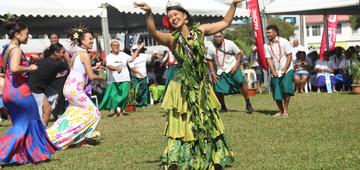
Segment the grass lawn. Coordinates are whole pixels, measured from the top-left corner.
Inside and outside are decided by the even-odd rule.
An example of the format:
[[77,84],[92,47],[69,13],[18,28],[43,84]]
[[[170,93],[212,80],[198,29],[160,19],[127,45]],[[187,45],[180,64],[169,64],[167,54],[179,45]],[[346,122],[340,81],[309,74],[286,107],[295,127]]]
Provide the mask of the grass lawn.
[[[360,96],[350,95],[346,93],[326,94],[309,93],[297,95],[291,99],[289,118],[274,118],[270,115],[277,112],[277,107],[269,94],[259,94],[251,99],[255,111],[252,115],[245,113],[245,106],[243,98],[239,95],[226,97],[229,112],[222,114],[222,119],[225,125],[227,137],[235,154],[235,161],[230,169],[360,169]],[[4,169],[126,169],[159,169],[159,158],[164,148],[164,140],[162,134],[165,122],[164,112],[159,105],[139,109],[134,113],[120,119],[115,117],[106,117],[109,113],[103,110],[98,129],[102,135],[97,146],[70,149],[58,152],[48,161],[44,163],[19,166],[5,166]],[[0,135],[11,126],[9,121],[5,121],[0,129]]]

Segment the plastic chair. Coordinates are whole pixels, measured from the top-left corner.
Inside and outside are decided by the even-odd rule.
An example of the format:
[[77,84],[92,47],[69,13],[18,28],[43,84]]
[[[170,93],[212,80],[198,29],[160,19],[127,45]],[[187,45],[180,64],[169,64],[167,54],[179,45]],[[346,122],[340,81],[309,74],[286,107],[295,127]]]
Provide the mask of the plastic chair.
[[248,87],[251,88],[256,88],[257,77],[256,74],[255,70],[251,69],[245,69],[244,72],[245,79],[247,80]]
[[96,95],[92,95],[91,98],[91,99],[95,99],[95,103],[97,108],[99,108],[98,103],[98,99]]

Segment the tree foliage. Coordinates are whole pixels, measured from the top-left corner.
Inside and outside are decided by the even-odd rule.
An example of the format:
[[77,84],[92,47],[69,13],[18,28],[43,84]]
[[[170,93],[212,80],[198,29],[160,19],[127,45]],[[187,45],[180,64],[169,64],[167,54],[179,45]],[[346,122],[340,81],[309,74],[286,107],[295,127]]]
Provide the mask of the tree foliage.
[[289,39],[289,37],[294,36],[295,26],[278,18],[272,17],[269,18],[269,23],[273,25],[277,25],[279,29],[279,35],[282,37],[286,39]]
[[228,39],[232,40],[242,49],[245,54],[245,55],[249,55],[251,53],[250,48],[255,42],[255,39],[251,24],[245,24],[236,27],[233,29],[225,32],[225,38]]
[[[245,55],[250,55],[251,53],[251,46],[255,44],[255,38],[252,25],[250,19],[247,24],[239,25],[232,29],[227,29],[229,30],[225,32],[225,38],[232,40],[244,51]],[[273,24],[278,26],[280,34],[280,36],[289,39],[289,37],[293,36],[294,34],[295,27],[291,24],[284,21],[278,18],[272,17],[269,18],[269,24],[267,25]],[[262,31],[266,31],[264,27]],[[263,38],[266,39],[266,37]]]
[[349,17],[351,24],[351,26],[352,30],[358,30],[356,29],[360,28],[360,16],[350,16],[350,19]]

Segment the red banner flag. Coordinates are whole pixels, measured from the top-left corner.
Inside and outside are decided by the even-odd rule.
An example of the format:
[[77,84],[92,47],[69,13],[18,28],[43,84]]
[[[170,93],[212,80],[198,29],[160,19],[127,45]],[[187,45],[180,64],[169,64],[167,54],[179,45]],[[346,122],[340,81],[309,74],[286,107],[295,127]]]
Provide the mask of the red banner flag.
[[267,69],[267,65],[266,60],[264,48],[264,40],[263,35],[262,26],[259,8],[258,1],[256,0],[249,0],[247,1],[250,11],[250,15],[252,19],[252,25],[253,27],[256,40],[256,43],[258,55],[258,61],[261,66],[263,69]]
[[[325,16],[328,20],[328,33],[329,49],[332,50],[335,48],[336,40],[337,22],[337,15],[328,15],[330,16]],[[324,29],[323,32],[322,36],[322,40],[320,50],[320,59],[324,58],[323,57],[323,54],[326,49],[326,32],[325,34],[326,29]]]

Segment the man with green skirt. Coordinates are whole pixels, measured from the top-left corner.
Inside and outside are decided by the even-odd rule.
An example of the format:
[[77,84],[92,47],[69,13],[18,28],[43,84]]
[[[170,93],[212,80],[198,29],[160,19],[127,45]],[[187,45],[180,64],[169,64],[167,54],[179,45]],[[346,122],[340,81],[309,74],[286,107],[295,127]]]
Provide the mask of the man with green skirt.
[[229,94],[233,87],[236,92],[240,89],[243,95],[246,102],[246,109],[248,113],[252,113],[253,109],[248,96],[247,91],[247,86],[244,82],[244,78],[241,71],[239,67],[242,55],[242,52],[233,41],[225,39],[224,38],[223,32],[219,32],[214,35],[212,42],[208,44],[207,49],[207,57],[210,70],[211,77],[214,85],[214,89],[217,97],[221,105],[220,112],[228,112],[225,104],[224,95]]
[[[119,117],[122,116],[125,109],[128,101],[128,97],[130,86],[130,73],[128,67],[129,62],[134,61],[134,56],[138,55],[140,50],[136,50],[133,56],[133,58],[125,53],[120,51],[120,42],[114,39],[111,43],[111,47],[112,51],[106,58],[106,66],[108,70],[108,86],[106,92],[102,101],[99,109],[105,108],[114,111],[114,116],[115,114]],[[118,112],[117,107],[120,107],[120,112]]]
[[[146,68],[147,63],[151,61],[152,57],[153,56],[149,54],[145,54],[146,48],[142,47],[140,50],[140,52],[136,57],[133,62],[129,63],[129,65],[131,69],[131,75],[133,83],[133,87],[135,90],[135,94],[136,106],[139,107],[147,106],[149,99],[149,90],[147,72],[147,66]],[[139,49],[138,45],[134,45],[131,50]]]
[[269,43],[265,45],[265,57],[266,55],[268,65],[271,71],[271,79],[270,86],[272,93],[274,101],[275,100],[280,112],[274,115],[274,117],[288,117],[288,107],[290,100],[290,96],[294,96],[294,90],[293,79],[294,75],[292,59],[292,49],[291,45],[289,41],[279,36],[279,28],[275,25],[270,25],[266,28],[266,32]]

